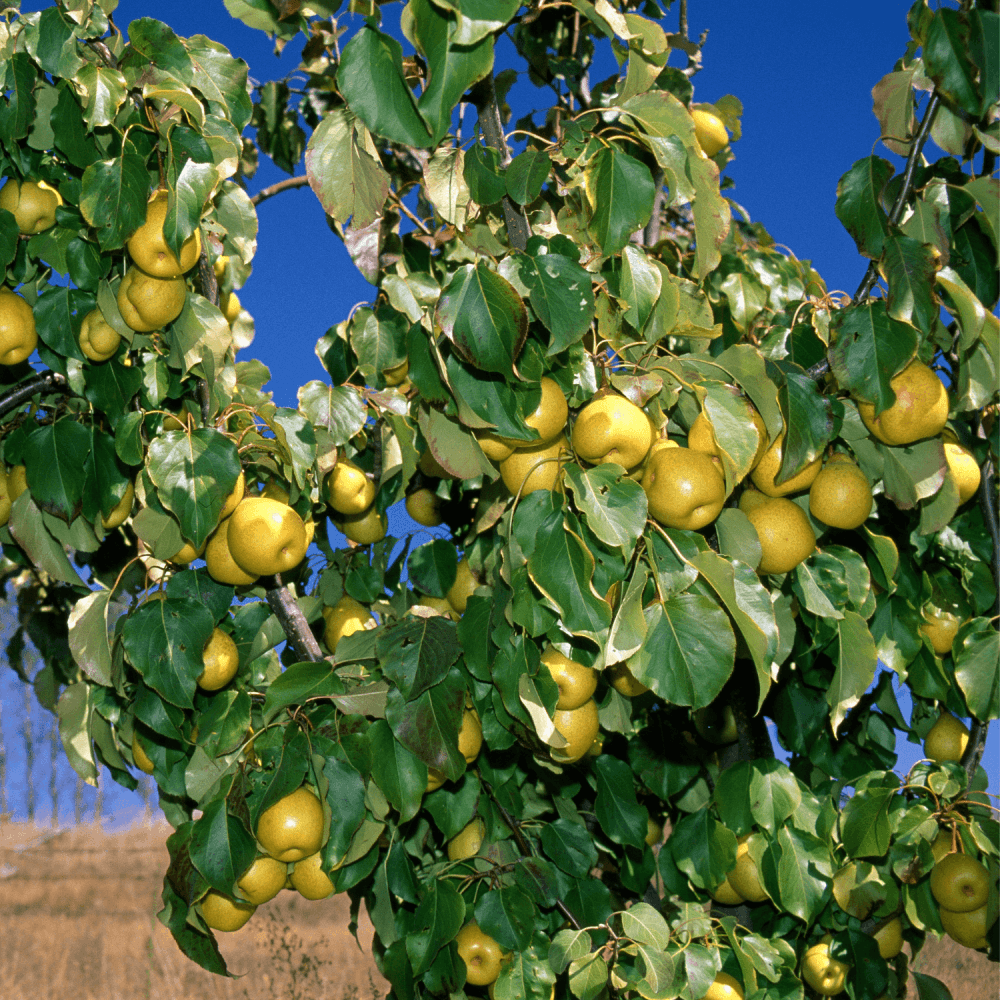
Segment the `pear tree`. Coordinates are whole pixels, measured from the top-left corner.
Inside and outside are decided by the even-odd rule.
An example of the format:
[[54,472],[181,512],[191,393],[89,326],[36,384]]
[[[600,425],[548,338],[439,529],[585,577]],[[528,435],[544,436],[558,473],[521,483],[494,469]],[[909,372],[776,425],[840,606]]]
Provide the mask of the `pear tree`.
[[[726,168],[741,134],[739,98],[696,93],[703,44],[689,36],[686,0],[678,32],[667,32],[666,0],[416,0],[389,2],[226,0],[230,14],[282,43],[304,32],[303,60],[283,79],[257,84],[236,52],[148,17],[118,24],[115,0],[64,0],[28,14],[8,5],[0,22],[0,258],[0,423],[3,571],[18,621],[7,655],[16,671],[29,641],[44,661],[33,688],[58,718],[67,758],[86,782],[153,776],[171,833],[159,918],[193,962],[228,975],[216,934],[235,931],[284,887],[316,900],[340,892],[372,917],[375,959],[396,997],[787,999],[843,994],[857,1000],[948,993],[910,965],[930,935],[996,954],[998,819],[980,759],[998,704],[997,406],[1000,18],[991,2],[914,3],[900,23],[900,61],[874,71],[872,137],[905,161],[900,172],[878,150],[842,170],[834,209],[859,249],[857,293],[838,294],[727,196]],[[375,293],[371,302],[330,321],[315,350],[328,376],[301,385],[295,409],[273,402],[238,292],[252,277],[259,200],[303,184]],[[516,70],[533,84],[536,108],[516,120],[506,99]],[[261,156],[289,172],[288,181],[250,196]],[[425,529],[391,538],[386,513],[402,503]],[[896,742],[927,740],[926,759],[899,774]]]

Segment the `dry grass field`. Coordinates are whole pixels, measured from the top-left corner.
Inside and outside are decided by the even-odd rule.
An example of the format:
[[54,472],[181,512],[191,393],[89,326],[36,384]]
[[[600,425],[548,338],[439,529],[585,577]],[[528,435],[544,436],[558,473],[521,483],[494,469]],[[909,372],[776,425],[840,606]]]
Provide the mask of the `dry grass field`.
[[[245,928],[235,934],[219,935],[227,963],[241,978],[229,981],[203,971],[181,955],[168,931],[155,918],[166,860],[166,826],[141,826],[115,833],[85,826],[58,833],[24,824],[0,824],[0,998],[10,1000],[273,1000],[375,1000],[388,990],[370,957],[371,924],[362,913],[359,932],[363,951],[347,930],[348,902],[343,896],[311,903],[288,891],[260,908]],[[995,1000],[1000,994],[1000,970],[984,957],[947,941],[929,943],[917,967],[949,985],[954,1000]]]

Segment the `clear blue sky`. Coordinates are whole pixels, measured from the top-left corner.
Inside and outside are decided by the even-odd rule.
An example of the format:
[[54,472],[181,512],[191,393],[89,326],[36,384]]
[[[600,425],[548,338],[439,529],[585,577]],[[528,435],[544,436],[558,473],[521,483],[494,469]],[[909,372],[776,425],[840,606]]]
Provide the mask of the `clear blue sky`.
[[[810,259],[830,288],[854,293],[866,268],[853,242],[834,215],[837,180],[857,160],[874,152],[900,166],[901,161],[878,142],[879,128],[872,111],[871,89],[904,53],[908,40],[905,20],[910,0],[845,0],[832,4],[790,2],[750,4],[743,0],[689,0],[689,28],[693,38],[709,30],[703,56],[704,69],[694,77],[695,100],[710,102],[731,93],[743,102],[742,139],[734,145],[735,161],[726,169],[737,185],[729,193],[798,257]],[[252,278],[239,296],[256,321],[257,339],[245,355],[261,359],[272,371],[271,389],[278,404],[295,407],[297,388],[308,380],[327,376],[313,352],[316,339],[373,293],[329,228],[313,192],[305,188],[286,192],[260,205],[259,247]],[[249,62],[252,79],[262,82],[292,73],[298,63],[302,40],[290,43],[278,58],[268,37],[231,19],[220,0],[165,5],[161,0],[123,0],[114,17],[123,31],[132,19],[147,16],[166,20],[179,35],[206,34]],[[265,160],[249,186],[251,193],[287,176]],[[996,790],[1000,737],[994,724],[984,760]],[[903,772],[921,755],[918,746],[901,745],[898,770]],[[0,691],[6,723],[10,722],[11,674],[4,671]],[[391,519],[390,527],[397,535],[413,528],[405,516]],[[385,7],[386,27],[394,33],[399,4]],[[677,29],[677,3],[663,26],[670,32]],[[108,789],[109,805],[124,801],[114,785]],[[41,9],[45,4],[24,2],[23,10]]]

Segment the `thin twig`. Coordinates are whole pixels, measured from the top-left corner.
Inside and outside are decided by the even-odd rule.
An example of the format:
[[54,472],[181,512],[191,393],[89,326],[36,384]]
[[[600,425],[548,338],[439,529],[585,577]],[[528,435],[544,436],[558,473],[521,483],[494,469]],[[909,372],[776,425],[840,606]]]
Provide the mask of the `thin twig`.
[[265,582],[267,603],[281,625],[289,642],[300,661],[318,661],[324,658],[318,643],[297,603],[288,590],[282,583],[280,575],[276,574]]
[[251,197],[250,201],[255,206],[283,191],[308,185],[310,179],[305,175],[298,175],[278,182],[263,189]]
[[17,409],[34,396],[40,394],[57,394],[74,395],[73,391],[69,386],[66,377],[55,371],[47,371],[23,383],[19,384],[0,397],[0,418]]

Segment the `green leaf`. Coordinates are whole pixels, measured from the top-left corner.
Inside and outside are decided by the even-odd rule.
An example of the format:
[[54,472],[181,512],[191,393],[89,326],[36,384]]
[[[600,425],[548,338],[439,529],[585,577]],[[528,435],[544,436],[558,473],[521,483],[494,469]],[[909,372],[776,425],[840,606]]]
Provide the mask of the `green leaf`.
[[609,971],[606,961],[600,952],[595,952],[573,961],[569,964],[569,984],[572,994],[582,1000],[595,1000],[607,990]]
[[616,843],[642,849],[647,832],[648,811],[637,803],[634,782],[629,766],[623,761],[609,755],[601,754],[595,759],[594,768],[597,785],[595,812],[603,833]]
[[253,837],[240,820],[228,813],[226,799],[218,799],[205,806],[202,816],[195,821],[192,831],[190,847],[191,861],[209,884],[218,891],[227,894],[232,892],[236,881],[252,863],[257,853],[256,844]]
[[149,181],[143,157],[139,155],[131,141],[124,140],[121,156],[93,163],[84,170],[79,207],[86,221],[97,230],[99,243],[103,251],[120,249],[145,220]]
[[978,117],[981,103],[976,83],[976,68],[969,57],[970,39],[970,26],[967,14],[951,9],[936,10],[927,31],[923,47],[924,66],[928,76],[934,81],[940,91],[971,116]]
[[535,255],[519,255],[505,258],[501,265],[501,272],[505,277],[511,274],[527,289],[529,302],[537,318],[551,334],[546,352],[549,357],[560,353],[579,341],[589,328],[595,313],[595,305],[591,275],[575,261],[554,252]]
[[376,720],[369,729],[368,737],[372,752],[372,773],[375,781],[393,807],[397,809],[403,822],[413,818],[419,810],[427,784],[427,767],[395,738],[389,725],[383,720]]
[[441,539],[436,539],[415,548],[410,554],[407,565],[410,579],[415,587],[423,593],[439,598],[444,597],[455,581],[457,566],[457,555],[454,545]]
[[513,158],[506,170],[505,177],[507,193],[514,202],[527,206],[539,196],[551,169],[551,160],[545,152],[530,148]]
[[522,951],[530,945],[538,915],[534,905],[529,897],[515,885],[492,890],[479,897],[475,909],[476,922],[482,931],[494,939],[503,948],[515,951]]
[[67,357],[82,361],[83,357],[77,342],[77,333],[84,314],[93,308],[93,295],[70,288],[50,285],[35,302],[34,307],[36,327],[40,340],[54,351]]
[[873,681],[878,659],[874,640],[864,619],[854,611],[847,610],[837,623],[839,638],[835,675],[827,692],[827,702],[831,708],[831,727],[835,733],[849,710],[856,704]]
[[481,784],[477,775],[473,772],[466,772],[460,781],[452,785],[445,785],[434,794],[426,798],[424,804],[445,839],[450,840],[459,834],[475,817],[481,791]]
[[458,750],[457,739],[464,709],[465,694],[464,685],[450,677],[424,691],[413,700],[407,701],[397,688],[390,689],[386,709],[386,719],[398,740],[429,767],[437,768],[453,781],[466,770],[466,761]]
[[81,512],[85,476],[84,472],[92,442],[90,430],[72,419],[62,419],[50,424],[36,427],[28,436],[24,459],[26,474],[32,497],[37,506],[69,523]]
[[443,881],[427,882],[425,895],[413,915],[406,939],[406,950],[415,976],[420,976],[428,969],[439,951],[452,941],[462,926],[465,916],[465,903],[452,883]]
[[343,693],[343,683],[334,675],[332,666],[327,660],[317,662],[299,663],[290,665],[277,677],[271,682],[267,690],[262,712],[265,722],[269,722],[285,707],[304,703],[311,697],[324,697]]
[[376,651],[386,677],[396,685],[403,697],[409,700],[417,697],[446,677],[460,650],[454,624],[442,616],[428,618],[410,617],[387,625],[377,638]]
[[227,967],[213,936],[198,930],[187,922],[189,907],[185,901],[175,890],[169,880],[164,879],[162,894],[164,908],[156,915],[160,922],[169,929],[175,941],[182,953],[203,968],[217,975],[228,975]]
[[883,480],[885,495],[899,507],[905,510],[914,507],[918,501],[934,495],[939,491],[944,481],[947,465],[944,455],[942,441],[938,438],[931,438],[908,446],[895,448],[884,446],[880,447],[884,460]]
[[337,74],[337,86],[353,113],[360,118],[371,132],[391,141],[419,148],[437,145],[418,111],[416,102],[404,79],[401,46],[395,39],[366,24],[344,48]]
[[561,975],[572,962],[580,959],[591,952],[592,946],[592,940],[589,933],[584,930],[565,929],[557,932],[551,941],[548,956],[549,963],[556,975]]
[[429,79],[417,103],[417,107],[433,137],[431,145],[436,145],[448,131],[451,123],[452,113],[464,94],[475,82],[484,78],[493,69],[493,39],[487,36],[472,44],[463,44],[454,40],[459,25],[429,0],[412,0],[411,6],[414,41],[426,59]]
[[934,293],[935,276],[940,267],[940,255],[934,248],[909,237],[893,234],[885,240],[881,269],[888,284],[887,308],[889,316],[895,320],[912,325],[925,333],[931,333],[938,316],[939,306]]
[[327,783],[326,799],[331,811],[331,821],[329,839],[323,850],[325,858],[336,858],[338,862],[348,857],[348,849],[352,844],[352,838],[366,817],[365,796],[365,782],[353,766],[328,751],[323,766],[323,775]]
[[782,466],[775,481],[780,484],[795,474],[820,455],[832,436],[833,424],[830,400],[820,392],[816,382],[797,365],[788,361],[775,361],[774,365],[782,372],[784,383],[779,391],[779,400],[786,429],[783,450]]
[[883,207],[883,192],[894,171],[892,165],[886,160],[872,155],[855,162],[849,171],[840,178],[837,189],[836,215],[854,239],[861,255],[876,260],[882,256],[884,242],[889,234],[888,217]]
[[59,721],[59,736],[68,760],[76,773],[90,785],[97,786],[98,770],[93,743],[94,696],[95,689],[87,682],[77,681],[68,684],[61,693],[55,708]]
[[389,180],[370,135],[363,125],[352,119],[344,108],[337,108],[327,114],[313,132],[305,151],[305,166],[310,185],[326,213],[345,226],[351,219],[355,228],[363,228],[371,223],[380,215],[388,193]]
[[464,360],[480,369],[506,376],[512,371],[524,344],[528,329],[527,313],[523,301],[509,282],[481,262],[475,265],[468,264],[458,268],[442,292],[437,306],[436,321]]
[[561,870],[574,877],[583,878],[597,862],[597,852],[593,841],[585,826],[566,819],[557,819],[542,827],[541,841],[544,852]]
[[984,722],[1000,717],[1000,635],[987,618],[975,618],[963,625],[955,641],[953,649],[955,677],[971,712],[978,719]]
[[197,428],[193,432],[173,431],[160,434],[151,442],[148,451],[147,470],[157,489],[157,494],[162,504],[178,518],[183,536],[198,550],[216,528],[225,501],[234,488],[241,471],[239,454],[235,445],[227,436],[213,428]]
[[670,930],[664,918],[657,909],[645,902],[638,902],[621,914],[623,934],[638,944],[651,945],[662,950],[667,948],[670,938]]
[[614,465],[608,463],[584,469],[574,464],[568,465],[565,471],[566,482],[573,494],[575,505],[582,513],[588,529],[605,544],[628,553],[632,552],[645,527],[647,515],[647,500],[643,489]]
[[[779,829],[776,837],[770,843],[762,859],[767,889],[774,899],[780,900],[780,906],[808,924],[812,922],[824,906],[833,873],[828,846],[817,838],[786,823]],[[777,894],[770,892],[776,876]]]
[[629,241],[631,234],[645,226],[651,217],[655,188],[647,165],[612,147],[605,147],[589,161],[584,176],[586,193],[593,213],[589,230],[605,255],[612,255],[621,251]]
[[70,562],[63,547],[46,529],[41,512],[32,499],[30,493],[26,491],[12,505],[8,527],[13,538],[36,567],[55,579],[74,585],[85,586]]
[[126,367],[112,359],[102,364],[88,366],[85,370],[85,398],[107,417],[112,429],[116,428],[128,411],[127,408],[143,384],[142,371],[134,366]]
[[875,772],[858,780],[855,793],[848,801],[842,810],[841,831],[845,850],[850,858],[869,857],[880,857],[888,850],[892,829],[890,810],[899,793],[899,780],[891,773]]
[[108,638],[108,605],[111,595],[108,590],[97,590],[78,600],[69,615],[67,622],[69,648],[77,664],[90,680],[100,685],[111,686],[112,663],[111,650]]
[[935,977],[911,969],[909,973],[913,976],[917,991],[918,1000],[953,1000],[952,994],[947,986]]
[[499,153],[490,147],[475,142],[467,151],[464,158],[463,174],[472,199],[479,205],[486,206],[498,203],[506,192],[506,184],[501,166]]
[[435,5],[455,13],[458,23],[453,42],[458,45],[471,45],[488,35],[492,35],[499,31],[513,18],[520,6],[519,0],[435,0]]
[[202,654],[215,625],[211,612],[203,605],[191,600],[149,600],[126,617],[121,633],[126,654],[147,684],[169,703],[184,708],[192,708],[197,679],[205,668]]
[[301,387],[298,393],[299,407],[316,428],[320,428],[329,435],[330,441],[338,447],[344,444],[364,427],[368,411],[364,398],[355,388],[348,386],[332,386],[314,379]]
[[[84,121],[93,128],[106,127],[113,122],[127,97],[128,84],[124,75],[117,69],[93,63],[86,63],[74,81],[79,85],[84,105]],[[75,164],[79,166],[89,166],[95,157],[86,164]]]
[[737,843],[736,835],[711,815],[707,809],[703,808],[678,820],[665,844],[676,865],[697,886],[704,889],[713,888],[720,884],[735,864]]
[[775,759],[759,758],[752,761],[738,762],[721,773],[715,787],[714,797],[722,819],[728,827],[738,833],[746,832],[755,824],[774,834],[786,820],[794,814],[801,802],[801,793],[797,780],[785,765]]
[[627,663],[632,674],[667,702],[697,708],[708,706],[719,694],[732,672],[735,659],[735,638],[727,615],[715,601],[700,594],[683,593],[662,602],[655,602],[644,611],[649,631],[643,647]]
[[33,91],[37,77],[37,71],[29,56],[24,51],[10,54],[5,85],[5,99],[0,106],[0,139],[7,146],[26,136],[33,119],[35,106]]

